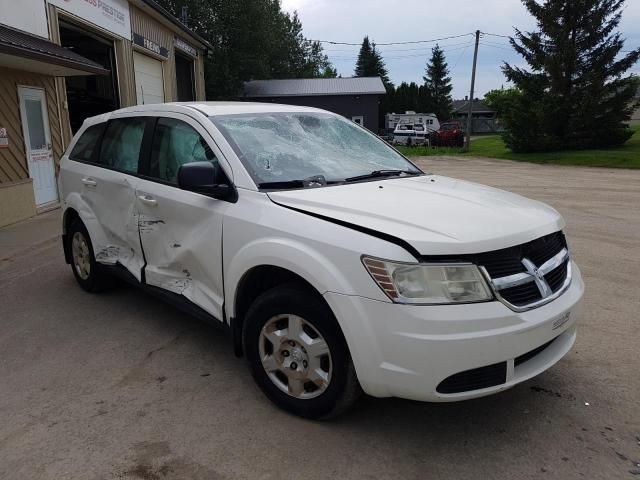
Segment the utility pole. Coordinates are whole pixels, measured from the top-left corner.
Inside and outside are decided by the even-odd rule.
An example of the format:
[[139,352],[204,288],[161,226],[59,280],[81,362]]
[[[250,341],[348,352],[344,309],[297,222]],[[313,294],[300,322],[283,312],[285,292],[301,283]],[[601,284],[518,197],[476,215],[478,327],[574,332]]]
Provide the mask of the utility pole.
[[475,47],[473,61],[471,84],[469,100],[468,107],[468,113],[466,130],[465,151],[468,152],[470,148],[470,138],[472,126],[472,115],[473,107],[474,93],[476,70],[477,58],[480,35],[480,31],[476,29],[475,36]]

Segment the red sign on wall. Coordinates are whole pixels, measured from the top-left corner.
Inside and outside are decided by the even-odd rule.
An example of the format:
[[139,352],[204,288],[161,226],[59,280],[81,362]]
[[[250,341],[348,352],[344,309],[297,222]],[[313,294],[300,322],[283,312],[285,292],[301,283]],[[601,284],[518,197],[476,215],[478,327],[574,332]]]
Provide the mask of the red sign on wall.
[[7,128],[0,127],[0,148],[8,148],[9,144]]

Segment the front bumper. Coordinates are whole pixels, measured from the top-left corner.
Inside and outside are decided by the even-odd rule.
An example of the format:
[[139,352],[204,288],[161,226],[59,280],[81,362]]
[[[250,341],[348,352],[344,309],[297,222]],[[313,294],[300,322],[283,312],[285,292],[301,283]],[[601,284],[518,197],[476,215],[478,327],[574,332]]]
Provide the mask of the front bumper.
[[[498,301],[461,305],[430,306],[401,305],[371,299],[328,292],[324,296],[338,319],[347,340],[359,380],[365,392],[378,398],[391,396],[424,401],[455,401],[483,396],[507,389],[544,371],[556,363],[571,349],[576,337],[576,322],[585,286],[576,265],[572,263],[574,273],[571,285],[560,297],[541,307],[523,312],[514,312]],[[444,381],[458,373],[504,363],[504,381],[485,388],[475,388],[450,394],[451,389],[438,387]],[[550,342],[548,346],[540,351],[536,349]]]

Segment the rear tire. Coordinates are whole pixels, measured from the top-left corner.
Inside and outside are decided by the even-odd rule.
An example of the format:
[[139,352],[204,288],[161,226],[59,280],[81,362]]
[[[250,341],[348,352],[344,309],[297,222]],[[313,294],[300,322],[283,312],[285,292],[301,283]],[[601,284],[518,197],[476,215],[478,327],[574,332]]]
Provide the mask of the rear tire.
[[93,248],[90,237],[86,228],[81,220],[77,219],[71,224],[68,233],[68,239],[72,270],[77,282],[85,291],[95,293],[107,290],[113,287],[115,283],[115,279],[106,273],[101,265],[96,262]]
[[316,294],[295,284],[286,284],[269,290],[258,297],[251,305],[246,315],[243,330],[244,348],[252,375],[266,396],[279,407],[291,413],[310,419],[331,418],[349,409],[362,393],[346,342],[335,318],[326,303]]

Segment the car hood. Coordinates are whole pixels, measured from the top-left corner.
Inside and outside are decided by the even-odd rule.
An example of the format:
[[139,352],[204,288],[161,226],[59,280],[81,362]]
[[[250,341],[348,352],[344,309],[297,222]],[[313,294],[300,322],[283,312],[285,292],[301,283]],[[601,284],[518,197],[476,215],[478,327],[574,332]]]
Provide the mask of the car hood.
[[512,193],[465,181],[434,175],[399,178],[299,190],[270,192],[269,197],[277,204],[390,235],[407,242],[423,255],[444,255],[478,253],[504,248],[527,242],[563,228],[564,222],[559,213],[550,206]]

